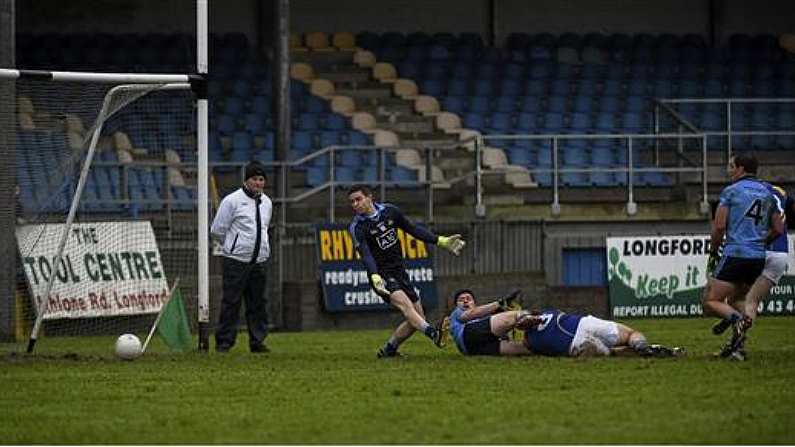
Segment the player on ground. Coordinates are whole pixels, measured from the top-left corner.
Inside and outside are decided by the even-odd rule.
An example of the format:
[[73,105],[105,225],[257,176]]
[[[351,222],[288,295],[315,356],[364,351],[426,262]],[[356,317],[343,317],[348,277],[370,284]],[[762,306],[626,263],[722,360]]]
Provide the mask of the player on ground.
[[[733,182],[721,192],[717,210],[712,224],[711,241],[707,271],[712,273],[708,291],[704,299],[703,306],[705,314],[720,316],[726,322],[719,322],[713,332],[718,332],[721,326],[733,327],[732,336],[719,355],[739,360],[745,360],[742,350],[746,332],[752,324],[752,319],[746,314],[733,308],[726,300],[741,295],[743,291],[751,286],[761,274],[765,265],[765,247],[783,231],[781,215],[776,206],[773,196],[765,184],[756,178],[758,162],[753,156],[737,154],[728,161],[727,172]],[[722,244],[723,250],[722,257],[717,254]],[[746,301],[754,300],[746,293]]]
[[364,185],[354,185],[348,191],[349,200],[355,215],[350,225],[349,230],[367,271],[371,287],[385,301],[399,309],[407,320],[401,323],[377,354],[379,358],[399,356],[398,347],[418,329],[439,347],[443,346],[446,329],[442,326],[446,320],[442,320],[439,327],[432,326],[426,321],[420,300],[405,271],[397,230],[401,229],[422,241],[440,246],[457,256],[466,245],[461,235],[439,236],[414,224],[406,218],[398,208],[391,204],[374,202],[371,189]]
[[[573,357],[586,356],[634,355],[649,357],[673,357],[684,353],[684,348],[669,348],[659,345],[650,345],[642,333],[623,324],[601,319],[588,315],[567,314],[558,310],[547,310],[540,312],[531,312],[524,310],[504,310],[511,307],[511,300],[516,300],[516,293],[499,300],[478,306],[471,290],[463,289],[455,293],[454,298],[456,306],[450,316],[450,332],[460,352],[465,355],[526,355],[569,356]],[[525,330],[524,342],[509,341],[504,337],[514,328]]]

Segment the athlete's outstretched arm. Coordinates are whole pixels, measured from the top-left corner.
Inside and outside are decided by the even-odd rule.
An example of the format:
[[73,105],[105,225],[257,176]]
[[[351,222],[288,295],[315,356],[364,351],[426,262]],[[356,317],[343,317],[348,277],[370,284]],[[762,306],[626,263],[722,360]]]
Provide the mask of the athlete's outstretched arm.
[[425,242],[437,245],[448,250],[455,255],[458,256],[466,244],[459,233],[449,236],[443,236],[437,235],[429,230],[417,226],[407,218],[403,214],[400,210],[395,207],[395,219],[399,227],[413,236]]

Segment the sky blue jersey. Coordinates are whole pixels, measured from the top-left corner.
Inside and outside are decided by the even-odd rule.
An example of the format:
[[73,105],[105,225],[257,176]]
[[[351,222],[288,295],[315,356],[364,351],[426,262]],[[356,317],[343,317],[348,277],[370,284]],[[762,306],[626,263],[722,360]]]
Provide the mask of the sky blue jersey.
[[[451,336],[455,342],[457,347],[462,354],[467,354],[463,336],[464,332],[464,328],[467,322],[460,321],[460,317],[466,311],[461,307],[457,307],[451,314],[449,318],[450,325],[449,326],[449,331]],[[470,322],[478,321],[479,319],[474,320],[470,320]],[[489,318],[487,316],[482,318]]]
[[[779,187],[769,184],[765,184],[773,195],[775,208],[782,216],[785,216],[785,212],[784,207],[787,201],[787,196],[786,191]],[[785,222],[785,229],[784,233],[775,238],[767,247],[768,251],[782,252],[787,253],[788,251],[788,239],[786,230],[787,222]]]
[[582,316],[574,314],[567,314],[558,310],[544,310],[541,314],[542,322],[538,325],[530,328],[525,331],[525,336],[531,351],[538,354],[553,356],[568,355],[571,344],[581,320]]
[[728,215],[724,246],[724,255],[739,258],[765,258],[765,240],[770,227],[770,216],[775,207],[772,193],[768,189],[765,183],[752,176],[744,176],[723,189],[720,195],[719,204],[728,208]]

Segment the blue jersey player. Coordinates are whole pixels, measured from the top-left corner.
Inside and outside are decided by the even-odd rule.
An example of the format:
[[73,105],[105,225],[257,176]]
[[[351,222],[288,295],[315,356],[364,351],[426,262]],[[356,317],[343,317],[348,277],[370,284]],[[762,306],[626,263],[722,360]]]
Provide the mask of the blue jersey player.
[[510,310],[518,297],[518,291],[502,299],[481,305],[476,304],[473,292],[469,289],[461,289],[454,293],[455,308],[448,318],[450,334],[460,352],[465,355],[527,355],[531,353],[523,343],[509,340],[506,335],[514,329],[529,324],[530,316],[526,311],[516,310]]
[[[672,357],[685,353],[683,348],[670,348],[654,344],[650,345],[642,333],[623,324],[588,316],[564,313],[559,310],[547,310],[533,313],[523,310],[505,310],[511,297],[478,306],[471,290],[462,288],[454,296],[456,306],[450,316],[450,332],[460,352],[465,355],[507,355],[584,356],[634,355],[660,357]],[[505,337],[514,327],[525,331],[524,342],[509,341]]]
[[[777,284],[782,276],[786,273],[788,268],[789,246],[786,230],[787,224],[785,210],[787,206],[792,206],[792,200],[783,188],[766,183],[767,188],[773,194],[775,205],[783,221],[785,231],[778,235],[766,248],[765,264],[762,273],[755,281],[742,301],[734,301],[733,306],[747,316],[753,322],[756,318],[760,300],[768,294],[773,285]],[[731,325],[725,320],[721,320],[712,327],[716,335],[725,331]],[[745,350],[739,351],[739,357],[745,357]]]
[[[727,168],[732,183],[721,192],[719,202],[712,225],[711,244],[708,267],[712,277],[703,305],[705,313],[719,316],[724,320],[713,326],[713,333],[719,333],[729,327],[733,328],[732,337],[720,352],[720,356],[744,361],[743,346],[746,332],[752,324],[751,317],[735,309],[725,301],[744,294],[764,271],[767,245],[783,232],[781,213],[767,184],[756,178],[758,162],[753,156],[738,154],[730,158]],[[745,294],[746,302],[752,301],[749,292]],[[722,256],[717,254],[722,244]]]
[[[426,321],[420,299],[411,284],[403,263],[403,258],[397,231],[401,229],[422,241],[440,246],[457,256],[466,244],[460,235],[440,236],[415,225],[403,215],[399,209],[391,204],[374,202],[371,189],[364,185],[354,185],[347,191],[351,206],[355,214],[349,229],[357,250],[367,271],[372,289],[385,301],[399,309],[405,318],[382,348],[376,353],[379,358],[398,356],[398,347],[417,330],[429,337],[438,347],[442,347],[447,328],[432,326]],[[442,319],[441,326],[448,320]]]

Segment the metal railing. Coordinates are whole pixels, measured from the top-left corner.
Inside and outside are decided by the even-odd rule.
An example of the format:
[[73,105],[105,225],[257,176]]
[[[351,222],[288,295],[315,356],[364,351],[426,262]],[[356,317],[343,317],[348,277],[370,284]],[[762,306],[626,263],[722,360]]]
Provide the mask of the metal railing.
[[[795,104],[795,98],[670,98],[655,99],[654,116],[654,122],[655,132],[661,132],[661,111],[674,118],[674,124],[679,127],[680,132],[685,129],[691,132],[704,134],[708,138],[723,137],[726,141],[726,160],[731,158],[733,150],[733,136],[795,136],[795,129],[788,130],[780,129],[768,131],[758,130],[735,130],[732,120],[732,107],[736,104]],[[680,104],[724,104],[725,121],[726,125],[723,130],[709,130],[699,129],[685,117],[675,107]]]
[[[532,174],[549,173],[552,177],[553,199],[551,206],[552,215],[560,215],[560,175],[567,173],[592,173],[596,172],[617,173],[625,173],[627,177],[627,201],[626,210],[629,215],[634,215],[637,211],[637,204],[634,199],[634,191],[635,185],[634,174],[646,172],[675,173],[701,173],[702,193],[703,197],[700,206],[700,212],[705,213],[709,211],[709,205],[707,199],[707,178],[706,135],[693,128],[695,132],[689,134],[681,133],[603,134],[552,134],[530,135],[483,135],[478,142],[476,152],[480,153],[480,148],[488,141],[532,140],[549,142],[549,149],[552,153],[552,166],[548,168],[533,168],[528,170]],[[591,141],[604,140],[621,142],[625,144],[627,153],[627,161],[625,166],[576,168],[572,167],[560,168],[560,142],[572,140],[586,140]],[[686,140],[696,141],[703,154],[700,166],[691,166],[665,167],[659,166],[660,161],[659,152],[654,157],[654,166],[642,167],[635,167],[635,159],[638,140],[648,141],[653,140],[658,152],[662,141],[670,139],[676,139],[680,142]],[[482,194],[478,193],[478,201],[482,201]]]

